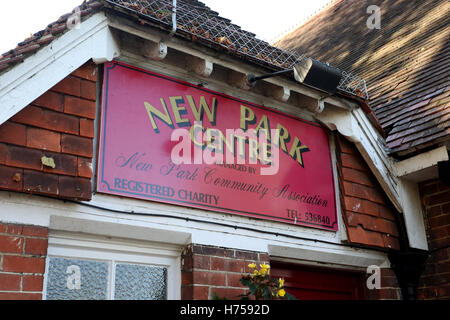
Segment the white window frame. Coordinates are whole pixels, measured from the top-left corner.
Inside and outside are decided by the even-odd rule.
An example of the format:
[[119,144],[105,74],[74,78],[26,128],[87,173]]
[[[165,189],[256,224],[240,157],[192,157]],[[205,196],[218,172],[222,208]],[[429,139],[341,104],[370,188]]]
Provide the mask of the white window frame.
[[48,250],[46,261],[46,268],[44,276],[43,299],[46,300],[49,265],[49,259],[53,257],[75,259],[100,261],[110,263],[109,268],[109,274],[107,300],[112,300],[114,292],[114,275],[115,265],[119,263],[150,265],[167,268],[167,300],[180,300],[181,296],[181,248],[175,246],[151,242],[99,236],[65,232],[50,232]]

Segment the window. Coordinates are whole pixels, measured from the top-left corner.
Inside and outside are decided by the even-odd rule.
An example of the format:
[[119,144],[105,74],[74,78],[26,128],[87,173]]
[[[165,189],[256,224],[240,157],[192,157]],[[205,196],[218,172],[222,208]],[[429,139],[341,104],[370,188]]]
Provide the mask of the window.
[[46,266],[44,293],[44,299],[51,300],[155,300],[180,299],[180,252],[179,248],[137,241],[114,239],[66,233],[51,233],[49,239],[49,247]]

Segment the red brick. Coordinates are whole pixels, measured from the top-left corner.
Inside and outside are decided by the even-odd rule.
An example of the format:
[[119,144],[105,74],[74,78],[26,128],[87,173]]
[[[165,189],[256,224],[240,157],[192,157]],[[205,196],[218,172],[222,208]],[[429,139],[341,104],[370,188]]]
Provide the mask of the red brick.
[[46,227],[34,226],[23,226],[22,233],[24,236],[43,237],[48,237],[48,230]]
[[210,285],[225,286],[226,282],[226,277],[225,273],[218,272],[202,271],[198,271],[194,270],[193,273],[193,283],[196,284],[205,284]]
[[346,196],[344,200],[345,204],[345,209],[348,211],[352,211],[354,212],[367,214],[373,216],[378,216],[379,209],[378,208],[378,204],[358,198]]
[[426,204],[429,205],[443,204],[444,203],[450,202],[450,190],[446,192],[444,192],[427,197]]
[[81,97],[87,99],[95,101],[96,99],[97,94],[96,83],[91,81],[82,80],[81,83]]
[[22,235],[24,226],[22,225],[9,224],[8,227],[7,233],[9,234],[13,234]]
[[42,294],[40,293],[34,293],[14,292],[0,292],[0,300],[41,300],[42,298]]
[[181,285],[184,286],[193,284],[193,276],[192,271],[182,271],[181,274]]
[[79,97],[81,94],[81,79],[72,76],[68,76],[55,86],[51,89],[53,91],[70,95]]
[[75,156],[63,154],[46,152],[44,154],[47,158],[52,158],[55,164],[55,168],[44,166],[44,172],[49,172],[49,173],[66,175],[73,176],[77,176],[78,172],[78,158]]
[[209,299],[209,295],[210,287],[206,286],[193,286],[192,289],[193,295],[193,299],[196,300],[207,300]]
[[431,239],[429,242],[430,245],[432,249],[443,248],[449,246],[450,246],[450,237],[445,237],[447,238],[435,239]]
[[21,275],[9,274],[4,274],[0,273],[0,290],[11,291],[16,291],[20,290]]
[[395,250],[399,250],[400,248],[400,244],[397,238],[388,234],[382,234],[383,241],[384,243],[384,247],[387,248]]
[[225,255],[226,249],[222,248],[205,246],[198,245],[194,245],[196,246],[193,246],[193,253],[206,255],[215,256],[219,256],[224,257]]
[[74,178],[70,177],[60,176],[59,179],[59,195],[64,198],[82,200],[90,200],[92,196],[92,188],[91,181],[87,179],[81,178]]
[[92,171],[92,160],[87,158],[78,157],[78,176],[81,177],[91,179],[93,174]]
[[439,181],[437,182],[439,191],[450,191],[450,186],[446,184],[441,181]]
[[92,158],[93,154],[93,143],[92,139],[75,136],[69,135],[63,135],[61,139],[61,145],[63,154],[64,153],[76,155],[89,158]]
[[41,128],[52,130],[65,133],[75,134],[79,134],[79,120],[77,117],[61,113],[43,109],[38,107],[29,106],[13,117],[12,120],[18,122],[34,126]]
[[242,283],[240,281],[241,277],[242,279],[243,274],[235,273],[227,273],[227,283],[228,287],[243,287]]
[[400,289],[379,289],[378,292],[379,296],[381,300],[399,300],[401,297]]
[[58,176],[52,174],[39,172],[34,171],[24,170],[24,184],[23,191],[29,193],[33,193],[49,195],[58,195]]
[[193,259],[193,268],[200,269],[210,270],[211,268],[211,258],[208,256],[194,254]]
[[13,168],[0,165],[0,188],[3,189],[15,191],[22,191],[23,187],[23,170],[21,169]]
[[431,184],[423,184],[419,185],[419,189],[421,194],[424,195],[429,195],[435,193],[439,191],[438,185],[437,183],[433,183]]
[[392,210],[385,206],[381,205],[379,205],[378,208],[379,216],[382,218],[387,219],[393,221],[395,221],[394,212],[393,214]]
[[252,260],[258,260],[258,254],[254,252],[242,251],[236,250],[235,253],[235,258],[239,259]]
[[8,146],[6,144],[0,143],[0,165],[2,165],[6,163],[6,161],[8,154]]
[[399,235],[397,226],[394,222],[383,219],[377,219],[376,225],[377,223],[377,229],[382,232],[398,237]]
[[72,97],[66,96],[64,104],[64,111],[65,113],[74,115],[90,119],[95,119],[96,106],[95,102],[83,99]]
[[14,146],[8,146],[8,152],[6,158],[5,164],[9,166],[27,169],[40,170],[42,169],[41,159],[43,155],[42,151],[22,147]]
[[260,253],[258,254],[259,258],[259,261],[262,263],[269,263],[270,261],[270,257],[268,253]]
[[442,213],[445,214],[450,214],[450,203],[449,203],[442,205]]
[[366,171],[368,170],[365,164],[363,159],[361,157],[354,155],[342,153],[341,156],[342,165],[343,167],[352,168],[357,170]]
[[364,214],[359,214],[350,212],[346,212],[347,221],[349,226],[356,226],[361,225],[364,229],[375,230],[373,231],[378,231],[377,225],[378,219]]
[[33,128],[27,128],[27,147],[51,151],[58,152],[61,150],[61,139],[60,134],[55,132],[43,129]]
[[0,235],[0,252],[3,253],[22,253],[23,251],[24,238],[22,237],[14,236],[10,236]]
[[[193,300],[193,286],[182,286],[181,289],[181,300]],[[209,291],[209,287],[205,287],[208,289]],[[208,298],[208,294],[207,292],[207,296]]]
[[342,172],[344,180],[372,187],[374,186],[374,183],[366,172],[361,171],[349,168],[342,168]]
[[38,273],[43,274],[45,270],[45,259],[43,258],[32,257],[12,256],[5,255],[3,258],[3,272],[30,273]]
[[84,137],[93,138],[94,138],[94,121],[92,120],[84,119],[80,119],[80,135]]
[[97,81],[97,76],[98,72],[97,71],[97,67],[94,63],[90,62],[88,62],[73,72],[72,75],[88,80],[93,81]]
[[22,289],[24,291],[33,291],[38,292],[43,290],[43,276],[27,275],[23,276]]
[[26,239],[25,248],[25,254],[39,255],[43,256],[47,254],[48,243],[48,239],[40,239],[28,238]]
[[373,189],[369,188],[365,186],[354,183],[344,181],[344,188],[346,195],[364,199],[372,199],[372,195]]
[[26,145],[26,126],[8,121],[0,125],[0,142],[2,142],[19,145]]
[[442,215],[434,217],[428,219],[429,224],[431,228],[437,228],[441,226],[448,225],[450,224],[450,215],[448,214],[444,215]]
[[0,233],[6,233],[7,227],[7,225],[2,223],[0,223]]
[[450,235],[447,230],[447,226],[441,226],[443,227],[431,228],[429,231],[429,235],[434,239],[444,238]]
[[357,227],[353,227],[349,226],[347,229],[350,243],[351,242],[365,245],[372,246],[384,247],[384,242],[381,233],[366,230],[359,226]]
[[63,111],[63,107],[64,97],[62,94],[56,92],[48,91],[32,103],[32,105],[42,107],[56,111],[62,112]]
[[216,257],[211,257],[211,270],[225,271],[238,272],[245,272],[245,260],[227,259]]
[[438,205],[436,206],[426,208],[426,214],[428,218],[434,217],[443,214],[442,207],[443,206]]
[[450,261],[444,261],[446,262],[442,262],[436,263],[436,272],[437,274],[450,273]]
[[337,135],[337,139],[336,140],[338,145],[341,152],[348,153],[350,154],[357,153],[355,146],[350,142],[340,135]]

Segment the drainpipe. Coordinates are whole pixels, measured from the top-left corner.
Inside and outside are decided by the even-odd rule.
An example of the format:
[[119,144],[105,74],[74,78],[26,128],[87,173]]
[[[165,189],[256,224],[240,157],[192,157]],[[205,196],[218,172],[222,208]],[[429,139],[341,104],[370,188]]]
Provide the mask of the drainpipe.
[[391,265],[391,267],[396,275],[397,281],[401,289],[402,297],[403,300],[417,300],[417,290],[421,276],[425,268],[425,264],[429,256],[429,252],[424,250],[416,249],[410,247],[406,230],[406,225],[402,214],[397,213],[395,216],[397,226],[399,230],[400,250],[398,251],[392,251],[388,253],[388,255]]
[[172,9],[172,29],[169,35],[169,38],[172,38],[176,32],[177,30],[177,0],[173,0]]

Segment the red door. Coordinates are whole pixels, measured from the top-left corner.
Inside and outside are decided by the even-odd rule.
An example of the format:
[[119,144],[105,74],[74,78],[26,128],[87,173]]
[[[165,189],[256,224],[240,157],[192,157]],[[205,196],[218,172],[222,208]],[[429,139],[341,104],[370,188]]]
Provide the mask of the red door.
[[303,300],[357,300],[364,299],[364,274],[344,271],[301,266],[302,265],[271,262],[271,276],[278,278],[280,277],[285,279],[285,288],[287,292],[293,295],[298,299]]

